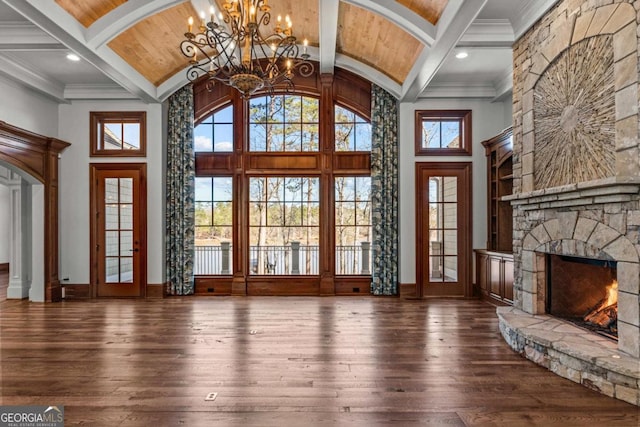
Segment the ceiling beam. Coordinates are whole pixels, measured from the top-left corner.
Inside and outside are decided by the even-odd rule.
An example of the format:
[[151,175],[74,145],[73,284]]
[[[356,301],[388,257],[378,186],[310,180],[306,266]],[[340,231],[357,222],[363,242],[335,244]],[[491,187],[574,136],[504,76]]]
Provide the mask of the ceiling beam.
[[64,85],[59,82],[55,82],[36,72],[9,53],[0,54],[0,74],[18,83],[29,87],[36,91],[41,93],[54,100],[61,103],[68,103],[64,96]]
[[106,44],[121,33],[142,20],[164,10],[184,2],[184,0],[129,0],[120,6],[112,10],[93,23],[86,31],[86,45],[91,48],[96,49]]
[[500,47],[511,48],[515,40],[513,28],[509,20],[505,19],[477,19],[471,24],[458,43],[456,47],[474,47],[478,46],[487,47]]
[[450,52],[456,45],[487,2],[487,0],[450,0],[447,5],[438,23],[437,30],[437,41],[428,48],[427,55],[421,55],[422,61],[417,61],[409,75],[416,77],[407,79],[403,85],[401,101],[415,102],[426,88],[431,80],[443,64]]
[[9,50],[59,50],[62,48],[67,49],[62,44],[33,24],[28,22],[0,22],[0,46],[16,46],[20,48]]
[[55,2],[44,2],[37,0],[2,0],[7,4],[63,44],[100,70],[105,75],[144,102],[153,103],[158,102],[155,86],[146,79],[106,46],[95,50],[86,43],[86,30],[82,25]]
[[403,30],[411,35],[422,43],[428,46],[432,45],[436,39],[436,27],[432,24],[417,14],[396,1],[380,0],[342,0],[346,2],[360,7],[382,16],[386,19],[395,24]]
[[335,66],[337,39],[339,4],[341,0],[318,0],[319,8],[319,50],[320,74],[328,73],[333,75]]

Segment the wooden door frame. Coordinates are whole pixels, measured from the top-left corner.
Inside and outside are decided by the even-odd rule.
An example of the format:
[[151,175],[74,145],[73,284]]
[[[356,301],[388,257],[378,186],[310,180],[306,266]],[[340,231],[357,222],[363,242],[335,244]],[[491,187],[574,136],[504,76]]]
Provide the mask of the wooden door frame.
[[97,180],[97,171],[122,170],[127,170],[138,171],[140,175],[140,198],[138,201],[141,214],[139,219],[140,247],[140,280],[141,298],[146,298],[147,278],[147,196],[146,163],[90,163],[90,276],[91,298],[97,298],[98,262],[98,258],[95,250],[98,222],[94,214],[98,209],[98,201],[96,200]]
[[43,136],[0,121],[0,159],[18,168],[36,179],[44,185],[44,280],[45,302],[57,302],[62,300],[62,290],[59,278],[59,227],[58,220],[59,154],[71,144],[65,141],[55,138]]
[[422,174],[426,171],[434,171],[447,169],[452,170],[459,170],[463,172],[463,176],[466,181],[468,190],[466,196],[463,194],[459,201],[469,207],[458,211],[458,222],[467,226],[458,233],[460,253],[458,254],[460,267],[458,281],[463,283],[464,297],[470,299],[473,295],[471,275],[472,265],[472,239],[473,235],[472,222],[472,162],[417,162],[415,169],[416,185],[415,190],[416,214],[416,297],[424,298],[423,285],[423,280],[428,269],[423,266],[422,255],[424,248],[424,232],[422,224],[422,218],[425,209],[422,204],[422,192],[426,190],[422,185]]

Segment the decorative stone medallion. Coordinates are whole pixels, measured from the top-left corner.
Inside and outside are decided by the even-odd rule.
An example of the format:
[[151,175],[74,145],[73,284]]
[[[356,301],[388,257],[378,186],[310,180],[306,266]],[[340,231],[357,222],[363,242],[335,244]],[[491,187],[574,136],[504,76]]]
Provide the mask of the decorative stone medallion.
[[533,115],[535,140],[534,145],[534,189],[541,189],[605,178],[615,175],[615,97],[612,35],[601,35],[586,39],[566,49],[544,72],[534,87]]

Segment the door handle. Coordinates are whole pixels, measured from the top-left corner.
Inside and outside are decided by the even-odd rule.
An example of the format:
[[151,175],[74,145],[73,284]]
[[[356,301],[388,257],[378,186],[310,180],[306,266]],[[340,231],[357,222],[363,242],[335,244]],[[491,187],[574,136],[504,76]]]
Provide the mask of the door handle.
[[130,249],[129,252],[139,252],[139,249],[137,248],[133,249]]

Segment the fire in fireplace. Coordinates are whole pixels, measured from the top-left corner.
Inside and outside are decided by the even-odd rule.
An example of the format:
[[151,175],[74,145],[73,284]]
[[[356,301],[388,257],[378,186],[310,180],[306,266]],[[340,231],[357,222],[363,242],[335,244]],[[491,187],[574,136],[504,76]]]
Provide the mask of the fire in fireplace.
[[617,323],[617,312],[618,290],[618,284],[615,279],[610,285],[606,287],[606,296],[599,301],[594,308],[589,311],[583,318],[584,321],[602,328],[610,328]]
[[617,339],[617,299],[618,295],[617,270],[617,263],[613,261],[547,254],[547,293],[546,310],[548,314],[568,320],[577,325],[613,339]]

